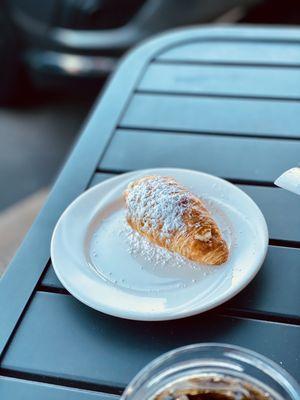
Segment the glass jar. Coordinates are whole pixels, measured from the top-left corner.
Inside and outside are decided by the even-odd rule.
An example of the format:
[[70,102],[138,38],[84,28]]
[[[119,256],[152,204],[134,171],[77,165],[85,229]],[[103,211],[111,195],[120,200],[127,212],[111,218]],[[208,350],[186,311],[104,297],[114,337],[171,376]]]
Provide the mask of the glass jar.
[[[179,348],[169,352],[156,359],[149,364],[134,378],[122,395],[121,400],[151,400],[168,387],[172,387],[175,382],[189,382],[190,379],[202,377],[215,376],[224,377],[236,381],[247,383],[262,390],[265,393],[271,394],[271,400],[300,400],[300,388],[296,381],[282,368],[270,360],[250,350],[235,346],[224,344],[206,343],[204,344],[197,344]],[[201,379],[198,384],[201,388]]]

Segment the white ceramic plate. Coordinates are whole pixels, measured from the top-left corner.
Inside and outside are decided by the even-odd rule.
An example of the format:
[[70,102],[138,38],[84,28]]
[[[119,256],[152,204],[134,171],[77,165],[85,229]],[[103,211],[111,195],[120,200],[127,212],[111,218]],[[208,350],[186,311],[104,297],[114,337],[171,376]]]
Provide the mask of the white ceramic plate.
[[[265,257],[268,244],[268,233],[265,219],[256,204],[240,189],[224,180],[207,174],[189,170],[163,168],[137,171],[119,176],[105,181],[87,191],[80,196],[68,207],[59,220],[53,234],[51,246],[51,257],[56,274],[67,290],[82,302],[97,310],[116,316],[131,319],[149,321],[175,319],[200,313],[217,306],[231,298],[246,286],[257,273]],[[141,176],[152,174],[172,176],[204,200],[216,220],[230,249],[229,261],[220,266],[209,266],[196,264],[150,244],[147,240],[131,230],[126,223],[122,193],[129,181]]]

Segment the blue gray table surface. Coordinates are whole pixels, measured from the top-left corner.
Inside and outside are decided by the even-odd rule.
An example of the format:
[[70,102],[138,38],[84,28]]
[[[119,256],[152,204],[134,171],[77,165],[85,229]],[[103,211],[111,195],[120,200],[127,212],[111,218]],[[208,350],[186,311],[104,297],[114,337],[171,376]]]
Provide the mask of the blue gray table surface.
[[[53,188],[47,202],[21,246],[0,284],[0,400],[71,399],[92,399],[111,400],[119,396],[133,376],[149,361],[166,351],[182,345],[206,341],[234,343],[258,351],[280,364],[300,381],[300,300],[299,291],[300,269],[300,201],[298,197],[274,186],[273,181],[283,171],[298,164],[300,160],[300,29],[240,26],[178,30],[152,39],[131,52],[126,56],[92,110],[81,135]],[[51,264],[49,245],[53,229],[60,215],[72,200],[89,187],[122,172],[149,167],[182,167],[208,172],[227,179],[240,187],[256,201],[266,217],[270,234],[269,250],[261,271],[246,289],[229,302],[207,313],[178,321],[151,323],[123,320],[94,311],[73,298],[57,279]]]

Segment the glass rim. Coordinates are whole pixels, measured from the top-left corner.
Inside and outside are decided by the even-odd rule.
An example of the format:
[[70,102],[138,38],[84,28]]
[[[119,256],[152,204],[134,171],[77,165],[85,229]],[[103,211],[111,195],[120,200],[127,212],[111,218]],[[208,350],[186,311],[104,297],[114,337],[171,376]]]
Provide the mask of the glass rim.
[[[131,381],[121,397],[121,400],[126,398],[125,396],[133,392],[136,387],[141,383],[146,382],[148,377],[159,367],[169,360],[176,356],[190,352],[203,349],[208,350],[210,349],[222,352],[224,357],[226,352],[228,357],[238,361],[246,363],[255,367],[262,371],[272,379],[276,380],[287,392],[292,398],[294,400],[300,400],[300,386],[293,376],[282,367],[272,360],[257,352],[241,346],[223,343],[209,342],[199,343],[182,346],[169,351],[159,356],[143,367]],[[237,355],[237,357],[233,357],[233,355]],[[239,354],[242,357],[238,357]]]

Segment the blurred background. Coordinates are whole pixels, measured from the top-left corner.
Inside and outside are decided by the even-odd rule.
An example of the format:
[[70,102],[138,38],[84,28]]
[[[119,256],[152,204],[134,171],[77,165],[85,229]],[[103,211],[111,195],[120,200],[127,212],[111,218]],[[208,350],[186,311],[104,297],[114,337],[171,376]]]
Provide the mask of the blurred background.
[[141,41],[159,32],[181,26],[224,23],[235,24],[241,23],[262,24],[300,24],[300,0],[81,0],[0,0],[0,210],[0,276],[46,198],[48,191],[73,143],[96,97],[100,93],[104,83],[115,68],[122,54]]

